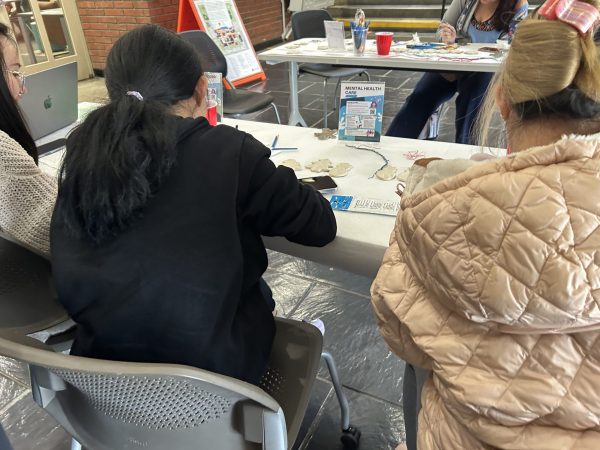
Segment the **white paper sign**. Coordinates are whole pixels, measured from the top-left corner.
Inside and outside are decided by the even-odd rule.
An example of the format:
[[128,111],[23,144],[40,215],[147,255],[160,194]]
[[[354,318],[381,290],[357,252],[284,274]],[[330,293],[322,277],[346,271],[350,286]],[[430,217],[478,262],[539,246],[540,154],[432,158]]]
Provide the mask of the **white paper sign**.
[[345,50],[345,44],[344,39],[345,39],[343,23],[338,21],[324,21],[326,36],[329,48],[332,49],[340,49]]

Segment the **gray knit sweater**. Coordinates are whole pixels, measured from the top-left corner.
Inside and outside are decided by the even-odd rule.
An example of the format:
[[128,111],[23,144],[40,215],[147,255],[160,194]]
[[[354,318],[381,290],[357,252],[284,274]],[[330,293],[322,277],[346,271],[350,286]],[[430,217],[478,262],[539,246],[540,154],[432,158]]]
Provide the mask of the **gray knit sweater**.
[[46,257],[49,257],[49,227],[52,214],[57,195],[57,180],[53,177],[42,172],[23,148],[5,133],[0,130],[0,231],[11,239]]

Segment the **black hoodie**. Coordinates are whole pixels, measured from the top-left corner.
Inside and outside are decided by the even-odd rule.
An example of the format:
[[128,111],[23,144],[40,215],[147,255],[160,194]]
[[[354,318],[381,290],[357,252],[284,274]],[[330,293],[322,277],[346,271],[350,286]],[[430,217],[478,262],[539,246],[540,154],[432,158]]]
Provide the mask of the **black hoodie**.
[[270,290],[261,277],[267,266],[267,256],[261,236],[284,236],[292,242],[320,247],[333,240],[336,232],[335,218],[328,202],[316,191],[299,183],[291,169],[276,166],[269,160],[270,150],[249,135],[228,126],[211,127],[205,120],[181,119],[178,123],[177,160],[169,175],[129,229],[100,247],[72,238],[55,215],[51,225],[51,257],[54,277],[60,301],[78,325],[72,354],[114,360],[178,363],[194,366],[256,383],[266,369],[275,330],[272,310],[274,305]]

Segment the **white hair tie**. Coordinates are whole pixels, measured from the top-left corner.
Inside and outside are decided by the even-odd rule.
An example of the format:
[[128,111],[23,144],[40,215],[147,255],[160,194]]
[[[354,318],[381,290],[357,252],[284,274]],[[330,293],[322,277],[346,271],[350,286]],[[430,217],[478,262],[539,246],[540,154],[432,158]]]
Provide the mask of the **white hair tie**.
[[136,98],[137,100],[142,101],[144,100],[143,96],[137,91],[127,91],[126,94],[128,96],[132,96]]

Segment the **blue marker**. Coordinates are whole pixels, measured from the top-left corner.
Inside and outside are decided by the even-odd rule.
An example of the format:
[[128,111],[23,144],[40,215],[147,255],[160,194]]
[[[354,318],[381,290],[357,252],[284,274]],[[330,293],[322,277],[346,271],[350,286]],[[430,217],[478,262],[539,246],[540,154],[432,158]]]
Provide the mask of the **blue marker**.
[[274,149],[277,143],[279,136],[280,135],[276,135],[273,140],[271,147],[273,149]]

